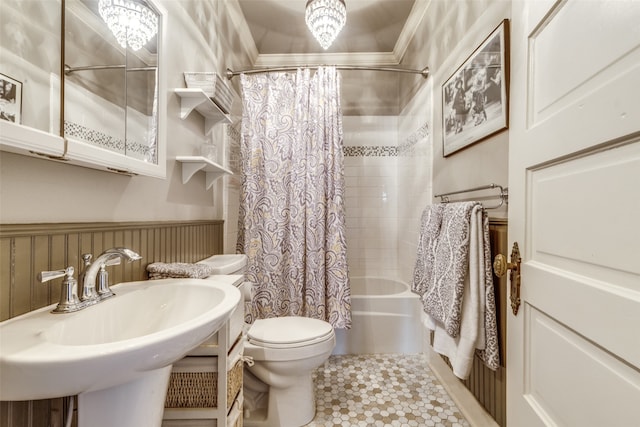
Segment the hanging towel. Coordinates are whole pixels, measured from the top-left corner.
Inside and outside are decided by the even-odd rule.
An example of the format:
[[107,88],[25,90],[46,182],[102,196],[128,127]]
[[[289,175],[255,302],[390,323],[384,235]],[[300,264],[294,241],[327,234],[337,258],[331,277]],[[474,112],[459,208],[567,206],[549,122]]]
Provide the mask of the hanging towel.
[[469,238],[467,270],[464,276],[460,309],[460,327],[458,335],[454,337],[449,332],[444,323],[428,312],[426,317],[425,324],[428,328],[434,331],[433,347],[436,352],[447,356],[452,366],[454,374],[462,379],[466,379],[469,375],[473,362],[473,358],[476,351],[483,362],[491,369],[496,370],[499,364],[495,302],[490,257],[490,248],[488,230],[488,217],[480,205],[473,205],[468,226],[468,234]]
[[149,279],[178,278],[193,278],[200,279],[205,278],[213,274],[214,268],[210,266],[203,264],[177,263],[167,263],[158,262],[147,265],[146,269],[149,274]]
[[425,207],[421,217],[419,238],[418,242],[416,262],[414,272],[412,286],[412,291],[417,294],[422,298],[427,290],[431,285],[432,275],[435,263],[435,258],[438,238],[442,222],[442,216],[444,209],[444,204],[436,204]]
[[448,334],[453,337],[458,336],[460,329],[462,304],[465,280],[469,266],[469,253],[471,230],[471,219],[472,211],[477,212],[481,211],[482,205],[478,202],[463,202],[443,205],[441,229],[436,240],[435,256],[432,268],[430,284],[426,289],[423,295],[422,300],[426,312],[436,320],[442,323]]
[[495,301],[495,296],[493,278],[493,273],[489,230],[489,219],[487,213],[483,209],[482,214],[482,235],[483,241],[482,245],[483,249],[484,266],[482,270],[484,277],[485,303],[484,312],[485,345],[484,350],[478,350],[477,353],[486,366],[493,370],[497,369],[500,363],[499,356],[497,317],[497,311]]

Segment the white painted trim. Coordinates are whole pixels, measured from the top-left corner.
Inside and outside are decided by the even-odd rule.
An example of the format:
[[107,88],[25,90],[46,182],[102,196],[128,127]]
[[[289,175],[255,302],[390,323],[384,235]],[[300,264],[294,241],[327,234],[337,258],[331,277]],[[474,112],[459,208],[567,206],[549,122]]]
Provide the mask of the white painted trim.
[[391,66],[400,64],[393,53],[387,53],[383,52],[375,53],[361,52],[363,53],[309,54],[262,54],[258,56],[254,64],[255,67],[294,66],[301,65],[320,64],[337,65],[358,66],[362,65],[383,66]]
[[256,63],[259,53],[246,20],[239,4],[237,0],[228,0],[227,5],[230,21],[234,24],[234,29],[244,50],[251,60],[252,63]]
[[479,403],[473,395],[455,375],[440,356],[430,346],[426,345],[426,352],[429,366],[435,375],[471,426],[484,427],[500,427],[497,423]]
[[393,54],[399,64],[402,60],[411,42],[414,38],[417,30],[421,23],[431,3],[431,0],[416,0],[394,47]]

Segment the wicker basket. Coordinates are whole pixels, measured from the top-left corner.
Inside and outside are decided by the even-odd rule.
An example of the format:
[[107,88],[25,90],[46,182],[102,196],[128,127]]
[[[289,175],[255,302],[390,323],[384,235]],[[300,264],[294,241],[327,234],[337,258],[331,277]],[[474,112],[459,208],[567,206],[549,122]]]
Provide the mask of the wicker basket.
[[[218,388],[218,372],[212,371],[205,371],[203,372],[172,372],[170,378],[165,404],[165,408],[217,408],[218,404],[217,400]],[[235,399],[242,387],[243,366],[243,362],[240,358],[228,372],[227,388],[227,412],[231,407]]]

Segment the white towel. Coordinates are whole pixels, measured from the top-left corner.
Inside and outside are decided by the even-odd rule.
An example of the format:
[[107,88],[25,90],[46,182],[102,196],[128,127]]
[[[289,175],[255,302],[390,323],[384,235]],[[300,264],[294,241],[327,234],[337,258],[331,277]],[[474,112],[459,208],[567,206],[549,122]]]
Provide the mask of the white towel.
[[472,231],[470,227],[472,214],[483,208],[479,202],[464,202],[458,203],[444,204],[440,230],[435,243],[435,252],[429,274],[430,281],[423,294],[422,301],[426,312],[434,318],[443,324],[448,334],[454,337],[458,336],[460,329],[465,278],[469,267],[469,250]]
[[458,336],[454,337],[447,333],[443,323],[428,315],[429,324],[434,331],[433,348],[436,352],[447,356],[456,376],[463,379],[467,378],[471,369],[481,327],[480,306],[480,285],[478,263],[479,259],[478,248],[478,216],[476,207],[473,211],[470,223],[469,268],[464,281],[464,288],[462,298],[460,330]]
[[496,316],[491,267],[488,227],[488,217],[480,205],[476,205],[472,209],[469,221],[468,269],[464,277],[463,290],[461,298],[460,327],[458,335],[454,337],[450,334],[445,324],[427,311],[425,325],[434,332],[433,347],[435,351],[448,357],[455,375],[462,379],[466,379],[469,375],[473,362],[473,357],[476,352],[490,369],[497,369],[499,362],[498,354]]

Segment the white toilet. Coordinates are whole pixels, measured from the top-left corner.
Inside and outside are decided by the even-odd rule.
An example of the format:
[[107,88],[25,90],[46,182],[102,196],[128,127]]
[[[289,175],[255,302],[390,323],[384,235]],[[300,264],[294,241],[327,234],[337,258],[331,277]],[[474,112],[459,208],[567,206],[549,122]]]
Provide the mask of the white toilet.
[[[334,349],[336,342],[334,330],[328,322],[309,318],[291,316],[256,320],[252,325],[246,325],[246,340],[244,344],[244,355],[253,359],[253,365],[244,368],[244,427],[300,427],[310,422],[315,417],[315,396],[312,378],[312,372],[326,361]],[[243,274],[246,263],[246,255],[222,255],[218,260],[216,256],[208,259],[222,266],[220,274]],[[235,270],[224,268],[224,263],[232,263]],[[243,287],[251,287],[250,283],[244,282]],[[251,294],[245,290],[245,299]]]
[[244,426],[249,427],[265,426],[270,427],[298,427],[310,422],[315,417],[315,395],[311,372],[326,361],[336,344],[334,331],[331,325],[325,321],[301,317],[281,317],[256,320],[248,330],[244,350],[244,355],[253,358],[254,365],[245,370],[245,410]]

